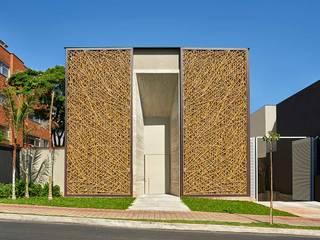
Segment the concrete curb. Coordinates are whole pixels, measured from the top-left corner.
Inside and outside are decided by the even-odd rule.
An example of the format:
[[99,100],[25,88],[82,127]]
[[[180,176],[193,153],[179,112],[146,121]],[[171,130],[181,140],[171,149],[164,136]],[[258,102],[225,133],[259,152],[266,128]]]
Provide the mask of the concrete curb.
[[71,217],[51,216],[30,215],[20,214],[12,214],[0,213],[0,222],[5,220],[9,221],[28,222],[48,223],[63,224],[63,223],[107,227],[125,228],[144,229],[171,230],[188,231],[194,231],[217,232],[249,233],[264,234],[290,235],[303,236],[316,236],[320,237],[320,230],[289,229],[271,228],[256,227],[234,226],[223,225],[201,224],[168,223],[156,222],[133,221],[90,218]]

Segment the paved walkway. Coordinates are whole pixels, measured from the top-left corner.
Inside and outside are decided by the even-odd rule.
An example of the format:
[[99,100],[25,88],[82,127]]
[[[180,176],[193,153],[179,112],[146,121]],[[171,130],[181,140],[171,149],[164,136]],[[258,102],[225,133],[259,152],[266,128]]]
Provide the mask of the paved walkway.
[[[181,212],[174,211],[170,212],[160,211],[149,211],[127,210],[111,210],[97,209],[75,208],[54,207],[10,204],[0,204],[0,213],[30,214],[48,216],[61,216],[74,217],[95,218],[120,219],[133,219],[140,220],[138,219],[152,220],[197,220],[212,221],[235,222],[245,223],[260,222],[268,222],[268,216],[237,214],[220,213],[198,212]],[[274,217],[275,223],[305,226],[320,226],[320,219],[312,219],[297,217]]]
[[137,197],[135,201],[133,203],[129,210],[139,210],[158,211],[172,211],[185,212],[190,211],[188,207],[181,201],[179,197],[171,195],[165,194],[162,194],[158,195],[145,195]]
[[[273,204],[274,208],[280,210],[288,212],[301,217],[319,219],[320,221],[320,202],[314,202],[310,201],[306,202],[292,202],[274,201]],[[259,203],[266,206],[270,206],[270,202],[257,202]]]

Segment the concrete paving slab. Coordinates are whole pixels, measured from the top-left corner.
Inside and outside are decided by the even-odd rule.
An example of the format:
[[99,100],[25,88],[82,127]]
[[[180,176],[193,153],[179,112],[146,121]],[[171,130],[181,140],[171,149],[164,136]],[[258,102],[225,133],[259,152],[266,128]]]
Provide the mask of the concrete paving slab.
[[[291,201],[293,202],[278,201],[274,201],[273,204],[274,208],[279,210],[288,212],[301,217],[315,219],[320,219],[320,202],[311,201],[303,202]],[[269,207],[270,203],[271,202],[259,201],[261,202],[256,202],[263,205]]]
[[159,195],[144,195],[137,197],[135,201],[133,202],[132,206],[129,207],[129,210],[138,210],[157,211],[178,211],[187,212],[191,210],[183,203],[179,197],[171,195],[165,194],[161,194]]

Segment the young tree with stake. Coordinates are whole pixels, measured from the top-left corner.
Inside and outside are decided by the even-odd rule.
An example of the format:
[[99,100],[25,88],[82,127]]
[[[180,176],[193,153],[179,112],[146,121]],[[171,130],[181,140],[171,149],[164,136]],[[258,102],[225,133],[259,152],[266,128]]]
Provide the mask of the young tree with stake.
[[269,223],[272,224],[273,224],[273,161],[272,157],[273,149],[273,143],[274,143],[278,141],[281,135],[275,132],[270,131],[263,137],[263,141],[265,141],[266,142],[268,147],[269,147],[270,157],[270,214]]

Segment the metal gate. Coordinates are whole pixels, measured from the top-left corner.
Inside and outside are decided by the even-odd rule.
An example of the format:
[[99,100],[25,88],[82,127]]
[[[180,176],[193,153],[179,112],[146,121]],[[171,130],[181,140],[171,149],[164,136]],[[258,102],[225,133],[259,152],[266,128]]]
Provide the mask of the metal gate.
[[[315,154],[315,142],[313,138],[305,137],[285,136],[287,137],[280,137],[280,139],[275,146],[273,154],[274,192],[274,200],[285,201],[300,200],[309,201],[314,199],[314,187]],[[252,137],[250,140],[250,166],[251,170],[250,183],[250,196],[258,200],[263,201],[268,200],[270,188],[270,171],[269,160],[270,154],[266,146],[261,137]]]
[[313,181],[314,175],[313,177],[312,150],[312,138],[307,138],[298,140],[292,142],[292,161],[293,159],[292,168],[292,200],[297,200],[308,201],[313,200]]

